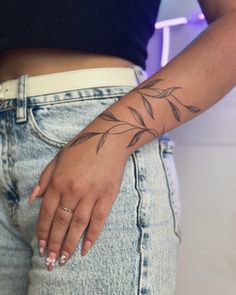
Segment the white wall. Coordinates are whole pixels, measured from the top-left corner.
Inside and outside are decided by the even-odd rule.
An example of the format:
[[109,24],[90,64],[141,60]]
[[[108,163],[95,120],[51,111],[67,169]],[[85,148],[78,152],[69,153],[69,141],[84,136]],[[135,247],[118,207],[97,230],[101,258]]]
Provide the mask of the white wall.
[[[236,191],[236,134],[235,130],[236,124],[236,89],[233,89],[229,94],[205,112],[168,133],[176,143],[174,154],[179,177],[182,206],[184,236],[180,251],[179,268],[177,276],[177,288],[176,295],[220,295],[224,294],[232,295],[236,294]],[[163,0],[158,20],[182,16],[191,17],[201,11],[196,0]],[[189,25],[179,26],[171,29],[171,44],[170,59],[183,48],[202,30],[207,26],[203,21],[202,25]],[[158,59],[160,42],[160,31],[153,36],[148,46],[149,56],[147,63],[147,71],[151,73],[158,69],[160,63]]]

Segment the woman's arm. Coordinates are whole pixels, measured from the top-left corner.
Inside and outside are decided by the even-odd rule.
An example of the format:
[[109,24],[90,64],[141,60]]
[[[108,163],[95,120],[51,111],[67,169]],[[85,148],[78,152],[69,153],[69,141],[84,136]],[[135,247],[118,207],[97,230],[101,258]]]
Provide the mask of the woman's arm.
[[[66,144],[60,152],[47,166],[41,175],[39,181],[39,189],[34,190],[29,198],[31,202],[37,195],[43,196],[37,227],[37,233],[41,255],[44,255],[46,244],[50,261],[58,258],[62,248],[63,265],[71,257],[77,246],[85,229],[87,229],[83,244],[82,256],[87,254],[97,239],[102,229],[110,209],[119,191],[127,159],[132,152],[149,141],[193,118],[214,104],[236,85],[236,4],[235,0],[201,0],[205,13],[210,24],[208,28],[200,35],[184,50],[164,67],[144,82],[113,104],[86,126],[76,137]],[[74,210],[73,217],[57,209],[59,202]],[[49,270],[53,269],[54,263],[48,265]]]
[[[87,126],[70,144],[73,145],[81,143],[93,137],[97,138],[97,144],[96,148],[97,154],[104,145],[120,147],[124,152],[130,154],[139,147],[161,134],[173,129],[198,115],[210,107],[223,97],[231,89],[236,85],[236,4],[235,0],[199,0],[209,25],[193,42],[164,67],[108,108]],[[100,140],[102,135],[96,136],[96,132],[102,132],[104,135],[103,140]]]

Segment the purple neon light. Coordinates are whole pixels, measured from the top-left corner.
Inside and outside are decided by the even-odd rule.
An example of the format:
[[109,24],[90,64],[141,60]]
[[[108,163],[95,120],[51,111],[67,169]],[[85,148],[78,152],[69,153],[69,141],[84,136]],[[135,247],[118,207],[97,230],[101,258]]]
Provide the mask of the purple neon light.
[[199,13],[201,14],[198,14],[198,19],[200,20],[204,20],[205,18],[204,14],[203,13]]
[[162,50],[161,63],[161,67],[164,67],[168,62],[169,58],[170,42],[170,27],[167,26],[163,28],[162,33],[163,42],[162,45]]
[[178,18],[170,19],[158,22],[156,22],[155,27],[155,29],[159,29],[167,27],[179,25],[188,23],[188,19],[185,17],[180,17]]
[[[193,23],[194,21],[195,20],[191,20],[185,17],[179,17],[177,18],[169,19],[162,21],[156,22],[155,25],[155,29],[161,29],[165,27],[170,27],[172,26],[181,25],[189,23]],[[196,19],[199,20],[204,20],[205,18],[204,14],[203,13],[199,13],[201,14],[198,14]]]
[[[162,44],[161,65],[161,67],[163,67],[168,63],[170,47],[170,27],[174,26],[187,24],[196,22],[196,20],[190,20],[185,17],[180,17],[178,18],[169,19],[162,21],[156,22],[155,27],[155,29],[162,29],[162,35],[163,39]],[[197,15],[197,21],[200,21],[205,20],[205,17],[203,13],[201,13]]]

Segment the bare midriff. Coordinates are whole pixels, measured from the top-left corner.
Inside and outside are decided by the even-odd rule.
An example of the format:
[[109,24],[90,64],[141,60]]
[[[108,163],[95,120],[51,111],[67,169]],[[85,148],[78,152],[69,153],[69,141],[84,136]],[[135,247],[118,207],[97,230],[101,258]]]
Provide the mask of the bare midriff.
[[11,48],[0,52],[0,82],[17,78],[23,74],[27,74],[30,76],[42,75],[51,73],[97,67],[129,67],[135,64],[125,59],[116,56],[76,50],[51,48]]

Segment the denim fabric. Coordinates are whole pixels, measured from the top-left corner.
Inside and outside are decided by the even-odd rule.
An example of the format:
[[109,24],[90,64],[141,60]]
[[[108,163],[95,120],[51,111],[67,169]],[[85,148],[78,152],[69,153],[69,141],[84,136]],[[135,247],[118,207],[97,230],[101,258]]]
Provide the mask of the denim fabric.
[[[80,89],[38,96],[27,96],[26,83],[28,75],[21,75],[19,79],[19,92],[17,98],[4,101],[0,105],[0,271],[0,295],[47,295],[51,294],[78,295],[173,295],[175,291],[178,256],[182,233],[181,220],[181,206],[178,182],[173,152],[174,143],[167,134],[144,145],[129,156],[125,169],[120,191],[112,207],[100,236],[86,256],[81,256],[82,237],[72,257],[63,268],[57,265],[51,273],[46,268],[45,261],[46,257],[39,257],[36,233],[37,218],[42,199],[36,199],[32,205],[28,205],[28,196],[37,182],[43,169],[62,147],[100,113],[132,89],[132,87],[117,86]],[[146,77],[137,65],[134,69],[140,82]]]

